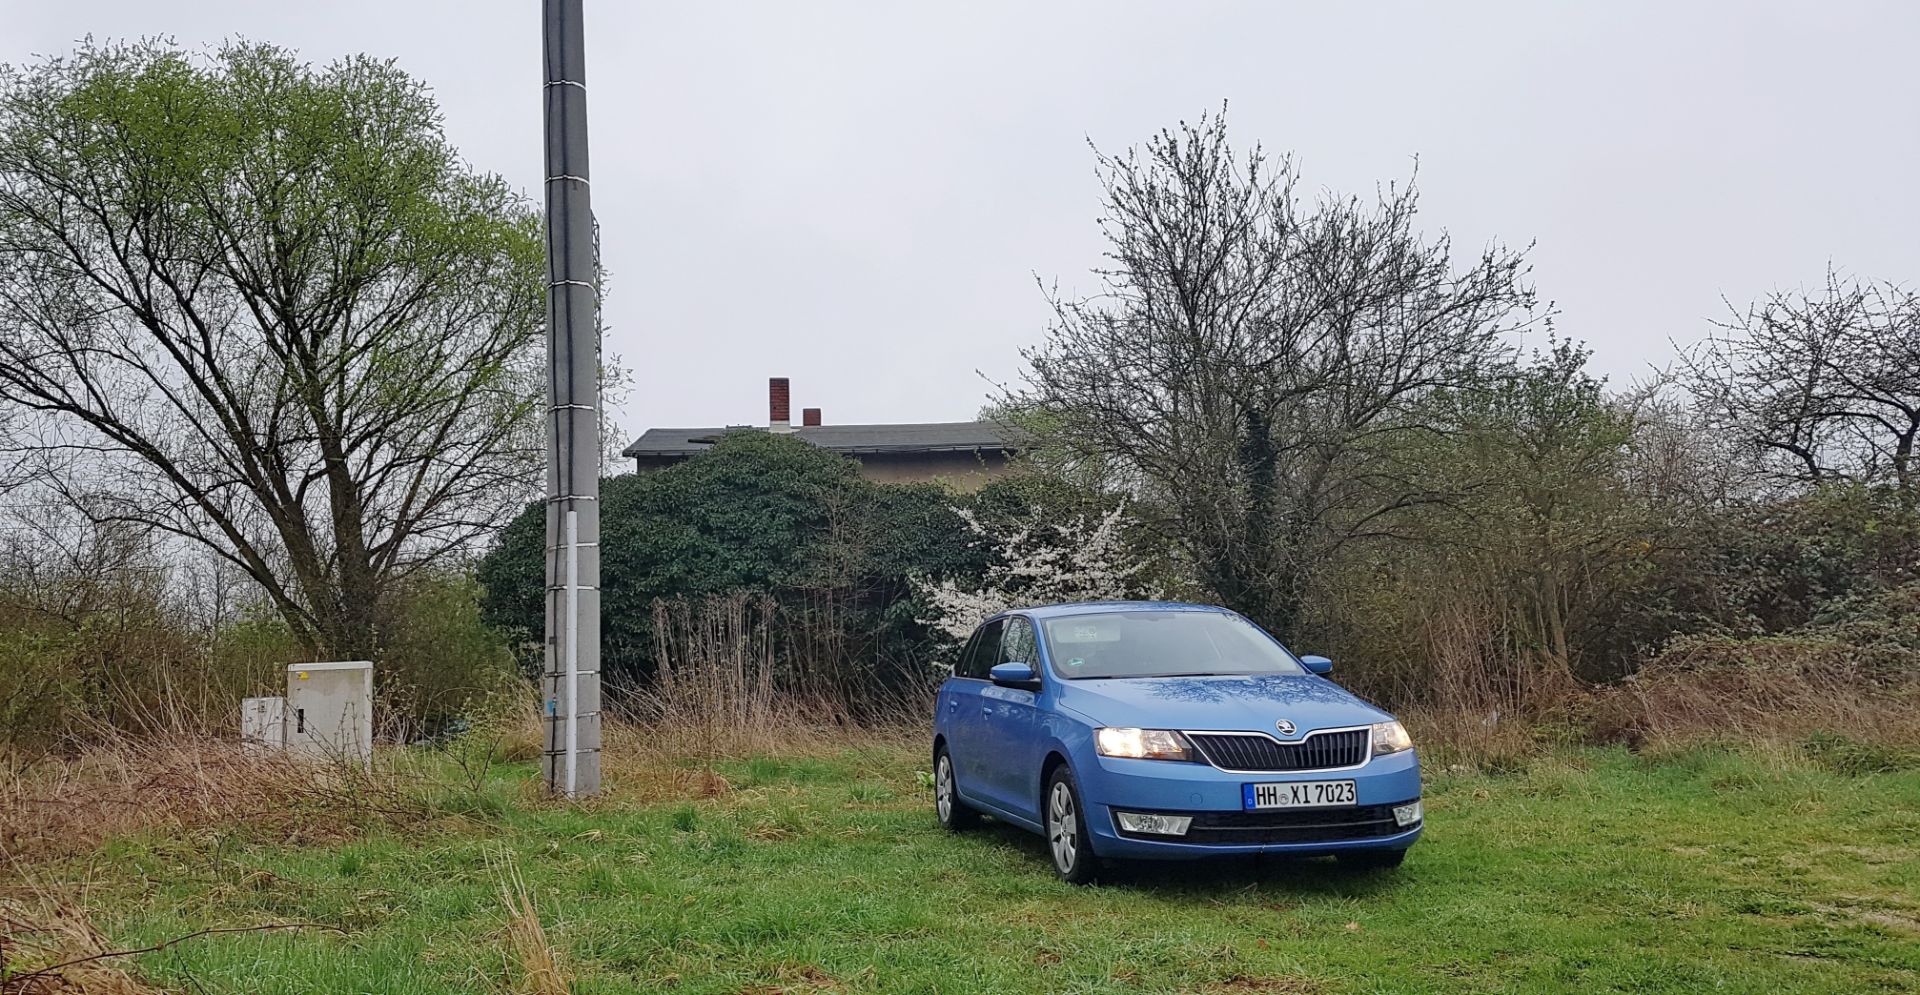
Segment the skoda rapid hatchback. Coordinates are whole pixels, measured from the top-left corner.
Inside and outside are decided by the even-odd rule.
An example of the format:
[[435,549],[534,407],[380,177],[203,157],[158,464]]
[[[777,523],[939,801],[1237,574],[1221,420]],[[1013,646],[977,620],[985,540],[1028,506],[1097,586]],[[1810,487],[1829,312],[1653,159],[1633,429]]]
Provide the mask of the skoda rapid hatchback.
[[1058,876],[1075,883],[1091,879],[1103,858],[1176,859],[1251,853],[1327,854],[1362,867],[1396,867],[1423,830],[1419,766],[1402,724],[1326,679],[1332,663],[1321,656],[1296,657],[1265,631],[1226,609],[1173,603],[1120,602],[1061,605],[1008,612],[989,619],[974,632],[937,697],[933,741],[935,804],[940,823],[957,831],[985,814],[1044,835]]

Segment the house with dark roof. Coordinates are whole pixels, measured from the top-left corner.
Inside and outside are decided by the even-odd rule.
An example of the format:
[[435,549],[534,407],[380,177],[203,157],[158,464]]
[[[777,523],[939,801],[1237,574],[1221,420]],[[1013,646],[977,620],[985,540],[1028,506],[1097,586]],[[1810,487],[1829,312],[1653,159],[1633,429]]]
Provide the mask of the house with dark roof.
[[799,426],[790,422],[790,386],[787,377],[769,379],[769,420],[766,426],[740,425],[706,428],[652,428],[623,450],[641,472],[668,466],[701,453],[729,432],[756,431],[790,434],[803,441],[857,460],[866,478],[887,483],[934,482],[968,493],[1007,473],[1018,435],[1011,427],[985,421],[849,425],[824,425],[820,408],[804,408]]

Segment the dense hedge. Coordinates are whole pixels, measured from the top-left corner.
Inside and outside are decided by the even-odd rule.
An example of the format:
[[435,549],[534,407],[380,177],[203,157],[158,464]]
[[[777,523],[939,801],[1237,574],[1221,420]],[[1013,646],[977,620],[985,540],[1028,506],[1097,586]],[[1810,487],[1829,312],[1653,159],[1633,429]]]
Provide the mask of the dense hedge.
[[[788,436],[743,431],[730,435],[698,457],[662,470],[609,477],[602,482],[603,667],[613,692],[643,683],[653,673],[653,602],[657,599],[756,591],[774,595],[794,628],[831,626],[837,639],[810,641],[831,643],[880,680],[926,657],[932,637],[916,620],[907,575],[918,570],[946,576],[979,571],[983,554],[952,507],[957,499],[939,486],[878,484],[863,479],[855,462]],[[485,618],[521,642],[524,667],[537,671],[542,620],[542,512],[537,504],[515,519],[479,568]],[[1005,503],[1005,485],[990,489],[985,501]]]

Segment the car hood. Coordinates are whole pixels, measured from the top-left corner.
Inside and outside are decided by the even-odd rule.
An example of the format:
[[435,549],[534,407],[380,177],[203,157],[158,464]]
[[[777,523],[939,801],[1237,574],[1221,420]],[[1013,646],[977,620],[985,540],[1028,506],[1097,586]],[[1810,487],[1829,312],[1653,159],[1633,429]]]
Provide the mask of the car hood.
[[1314,675],[1260,675],[1059,681],[1059,703],[1104,726],[1209,730],[1243,730],[1273,733],[1278,720],[1292,721],[1300,733],[1322,728],[1352,726],[1387,720],[1392,717],[1328,680]]

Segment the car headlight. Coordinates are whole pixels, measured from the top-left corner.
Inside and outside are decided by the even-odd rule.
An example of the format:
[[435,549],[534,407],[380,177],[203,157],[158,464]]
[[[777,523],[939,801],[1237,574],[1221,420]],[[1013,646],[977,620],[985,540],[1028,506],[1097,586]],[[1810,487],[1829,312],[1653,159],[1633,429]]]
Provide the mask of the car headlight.
[[1184,737],[1176,731],[1117,727],[1098,728],[1095,736],[1097,752],[1103,756],[1129,758],[1186,761],[1195,760],[1193,749]]
[[1375,756],[1387,755],[1411,749],[1413,744],[1403,725],[1396,720],[1372,724],[1372,751]]

